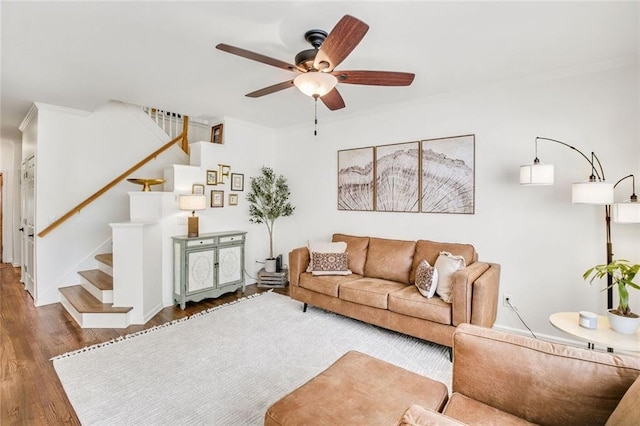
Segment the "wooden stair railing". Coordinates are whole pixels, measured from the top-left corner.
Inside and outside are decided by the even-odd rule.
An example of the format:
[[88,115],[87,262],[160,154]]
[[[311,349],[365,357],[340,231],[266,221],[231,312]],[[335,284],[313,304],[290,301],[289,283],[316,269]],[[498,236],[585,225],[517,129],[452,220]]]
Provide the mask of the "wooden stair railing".
[[121,174],[109,183],[55,221],[36,235],[39,237],[44,237],[49,233],[74,215],[78,213],[84,208],[123,180],[128,176],[159,155],[171,147],[178,141],[182,141],[181,148],[188,153],[188,142],[187,138],[188,122],[188,117],[184,115],[183,129],[180,134]]

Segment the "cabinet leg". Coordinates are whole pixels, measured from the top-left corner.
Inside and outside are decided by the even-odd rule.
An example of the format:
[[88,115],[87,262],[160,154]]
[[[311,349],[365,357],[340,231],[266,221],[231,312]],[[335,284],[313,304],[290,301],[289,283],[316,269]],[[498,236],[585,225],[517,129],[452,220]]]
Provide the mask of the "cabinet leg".
[[304,313],[306,313],[307,309],[307,305],[308,307],[307,303],[304,303],[303,310]]

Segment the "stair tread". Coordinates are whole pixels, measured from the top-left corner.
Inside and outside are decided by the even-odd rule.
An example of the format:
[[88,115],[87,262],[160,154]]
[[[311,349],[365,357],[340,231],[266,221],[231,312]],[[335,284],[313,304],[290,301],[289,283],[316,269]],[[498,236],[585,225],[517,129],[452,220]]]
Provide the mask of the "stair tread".
[[99,254],[95,256],[95,259],[111,267],[113,267],[113,257],[112,253],[102,253],[104,254]]
[[80,313],[126,313],[133,309],[132,307],[113,307],[113,304],[107,303],[102,303],[80,285],[60,288],[59,290],[74,308]]
[[95,270],[79,271],[78,274],[82,276],[100,290],[104,291],[107,290],[113,290],[113,277],[110,275],[100,270],[96,269]]

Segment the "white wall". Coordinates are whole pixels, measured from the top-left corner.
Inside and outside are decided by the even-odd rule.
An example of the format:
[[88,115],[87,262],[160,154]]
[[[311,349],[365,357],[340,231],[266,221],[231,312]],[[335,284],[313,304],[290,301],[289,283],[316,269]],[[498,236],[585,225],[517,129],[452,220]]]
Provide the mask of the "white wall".
[[[279,253],[305,244],[308,239],[327,239],[335,232],[404,239],[430,239],[440,241],[473,243],[483,260],[502,264],[501,293],[511,294],[519,312],[533,330],[543,334],[567,337],[553,328],[548,321],[549,314],[559,311],[589,310],[604,313],[606,306],[605,294],[583,282],[582,274],[589,266],[606,261],[604,207],[571,204],[570,183],[586,179],[590,173],[588,163],[573,151],[556,144],[540,142],[539,156],[543,162],[556,164],[556,185],[547,187],[519,187],[519,165],[533,162],[535,136],[544,136],[565,141],[586,152],[595,151],[604,164],[608,180],[614,182],[630,172],[640,176],[639,86],[637,62],[621,61],[615,64],[602,64],[584,72],[569,72],[432,98],[420,103],[399,106],[345,121],[330,121],[330,113],[322,108],[318,136],[314,138],[312,125],[286,130],[279,134],[277,169],[290,180],[295,214],[278,222],[275,239]],[[474,215],[406,213],[350,212],[337,210],[337,150],[474,133],[476,154],[475,187],[476,210]],[[613,238],[615,255],[640,262],[640,226],[613,224]],[[375,99],[375,91],[393,89],[340,85],[348,109],[350,96],[370,96]],[[497,327],[524,329],[514,313],[500,306]],[[616,191],[618,201],[627,198],[631,194],[630,182],[625,181]],[[640,311],[640,298],[635,293],[632,307]]]

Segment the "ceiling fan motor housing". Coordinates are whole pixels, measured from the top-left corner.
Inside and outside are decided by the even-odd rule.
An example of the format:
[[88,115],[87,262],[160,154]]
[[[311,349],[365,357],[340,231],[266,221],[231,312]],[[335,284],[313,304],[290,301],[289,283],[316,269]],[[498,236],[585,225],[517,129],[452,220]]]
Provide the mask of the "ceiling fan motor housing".
[[318,50],[329,34],[326,31],[318,29],[313,29],[306,32],[304,36],[306,41],[310,43],[314,48],[301,51],[295,57],[295,64],[302,67],[308,71],[313,69],[313,64]]

